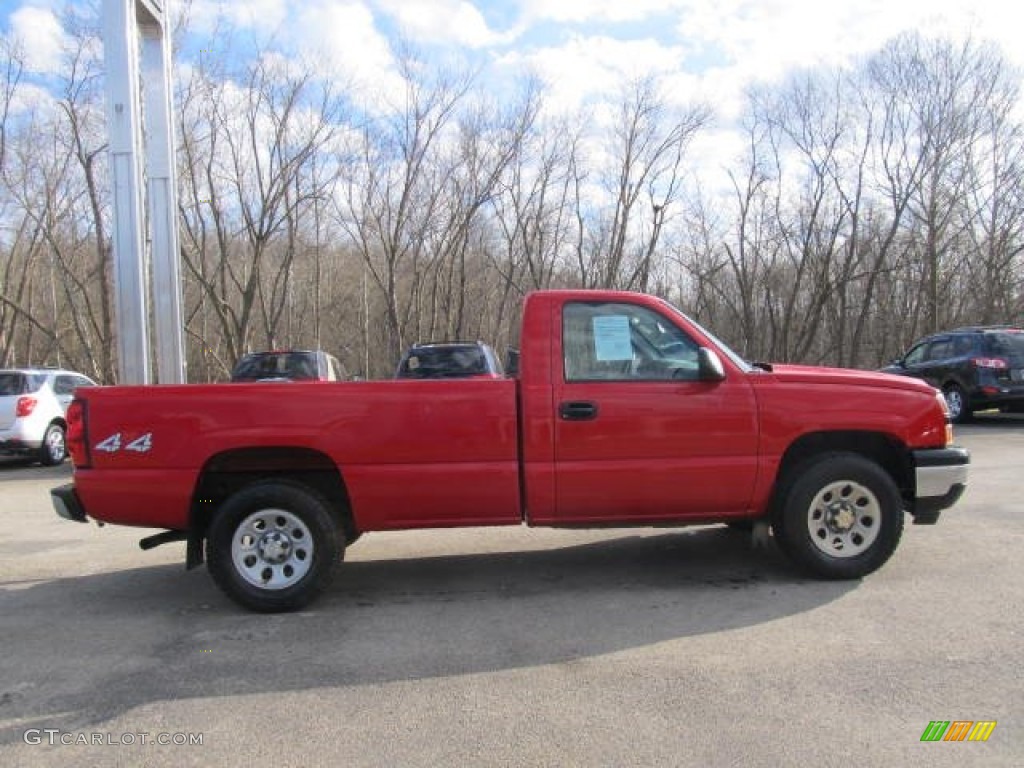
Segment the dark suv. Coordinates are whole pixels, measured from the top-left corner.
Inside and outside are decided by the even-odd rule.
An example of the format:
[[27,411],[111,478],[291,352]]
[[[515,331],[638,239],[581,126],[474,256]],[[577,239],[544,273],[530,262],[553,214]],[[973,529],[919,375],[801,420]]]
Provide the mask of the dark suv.
[[996,408],[1006,411],[1024,411],[1024,329],[1001,326],[985,326],[958,329],[929,336],[915,343],[903,358],[894,361],[882,371],[921,378],[942,390],[949,405],[951,420],[960,423],[970,420],[974,411]]
[[438,343],[416,344],[409,348],[403,356],[396,371],[395,378],[402,379],[492,378],[503,378],[502,367],[494,350],[488,345],[481,342],[444,342]]

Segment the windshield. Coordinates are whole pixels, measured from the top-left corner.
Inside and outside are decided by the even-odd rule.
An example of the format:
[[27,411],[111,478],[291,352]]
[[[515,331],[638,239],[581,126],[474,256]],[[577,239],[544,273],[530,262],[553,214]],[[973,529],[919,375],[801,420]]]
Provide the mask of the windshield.
[[692,319],[685,313],[666,301],[662,300],[663,305],[676,314],[682,317],[690,324],[695,327],[713,343],[732,363],[745,372],[751,372],[756,369],[738,354],[699,323]]

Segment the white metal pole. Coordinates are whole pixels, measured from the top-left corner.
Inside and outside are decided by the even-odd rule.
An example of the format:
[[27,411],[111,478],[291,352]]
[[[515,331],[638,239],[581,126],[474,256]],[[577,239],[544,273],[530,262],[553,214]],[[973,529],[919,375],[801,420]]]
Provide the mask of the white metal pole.
[[118,355],[121,383],[145,384],[151,382],[148,352],[148,315],[146,297],[145,255],[142,225],[142,180],[139,166],[142,138],[139,128],[139,81],[137,65],[137,29],[134,0],[104,0],[104,43],[107,78],[107,118],[110,166],[113,190],[113,232],[114,286],[117,326]]
[[151,9],[140,7],[140,23],[144,93],[144,109],[148,206],[153,265],[153,290],[157,375],[160,383],[183,383],[185,379],[180,264],[177,223],[177,191],[173,113],[173,94],[170,61],[170,41],[166,20],[154,17]]

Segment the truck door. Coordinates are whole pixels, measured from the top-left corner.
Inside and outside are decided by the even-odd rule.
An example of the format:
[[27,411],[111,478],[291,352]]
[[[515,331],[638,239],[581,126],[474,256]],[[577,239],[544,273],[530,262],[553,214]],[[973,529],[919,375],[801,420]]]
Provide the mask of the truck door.
[[727,364],[725,380],[703,381],[699,379],[698,342],[671,317],[655,309],[627,302],[605,301],[566,302],[561,311],[562,371],[553,371],[556,502],[556,519],[571,524],[709,517],[725,512],[744,512],[750,504],[757,468],[758,424],[754,394],[745,373]]

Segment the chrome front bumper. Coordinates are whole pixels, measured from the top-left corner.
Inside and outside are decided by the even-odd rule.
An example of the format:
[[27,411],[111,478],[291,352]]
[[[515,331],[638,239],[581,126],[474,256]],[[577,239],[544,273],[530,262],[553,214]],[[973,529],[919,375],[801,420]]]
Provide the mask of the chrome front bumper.
[[939,449],[922,449],[913,452],[916,491],[912,513],[916,524],[932,524],[936,522],[940,512],[956,503],[966,488],[970,457],[967,450],[958,447]]

